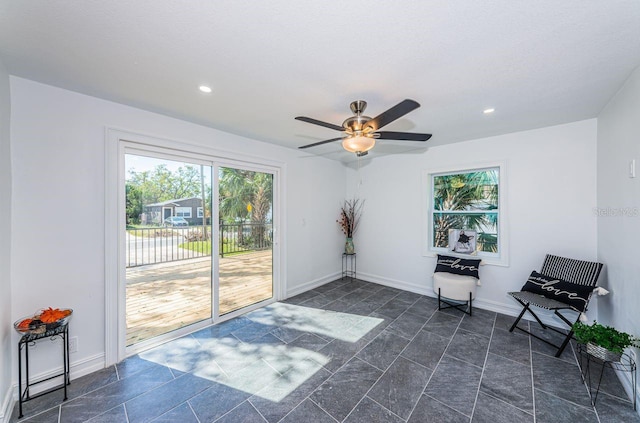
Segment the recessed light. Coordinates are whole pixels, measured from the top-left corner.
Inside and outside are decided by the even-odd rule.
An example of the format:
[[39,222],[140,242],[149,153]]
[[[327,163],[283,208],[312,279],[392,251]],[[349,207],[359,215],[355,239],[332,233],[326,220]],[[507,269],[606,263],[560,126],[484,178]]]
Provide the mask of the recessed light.
[[200,85],[199,88],[200,91],[204,93],[211,93],[212,91],[212,89],[208,86],[204,85]]
[[482,113],[486,114],[490,114],[494,112],[496,110],[493,108],[488,108],[482,111],[484,112]]

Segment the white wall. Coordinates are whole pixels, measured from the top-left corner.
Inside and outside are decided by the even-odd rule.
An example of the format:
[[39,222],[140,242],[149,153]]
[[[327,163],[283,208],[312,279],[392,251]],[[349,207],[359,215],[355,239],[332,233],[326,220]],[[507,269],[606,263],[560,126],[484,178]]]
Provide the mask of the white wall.
[[[640,337],[640,312],[638,306],[640,302],[640,260],[638,259],[640,235],[640,68],[638,68],[600,114],[598,121],[598,180],[597,191],[598,207],[604,212],[598,219],[598,257],[607,264],[606,273],[606,284],[611,293],[601,304],[598,319],[605,323]],[[629,178],[629,161],[636,159],[637,178]]]
[[2,62],[0,60],[0,200],[0,326],[0,422],[9,415],[11,384],[11,351],[13,351],[11,322],[11,268],[10,264],[11,252],[11,222],[12,188],[10,134],[10,117],[11,113],[9,76]]
[[436,258],[421,256],[424,239],[422,229],[423,214],[421,173],[423,169],[434,170],[459,166],[463,168],[488,161],[504,161],[507,166],[507,212],[505,216],[508,226],[510,266],[485,265],[480,269],[482,284],[477,293],[477,306],[510,313],[520,310],[506,292],[520,289],[532,270],[539,269],[546,252],[584,259],[596,259],[596,219],[593,212],[596,202],[596,119],[574,123],[430,148],[424,153],[379,157],[348,173],[348,192],[366,200],[361,227],[355,240],[358,257],[358,274],[364,278],[432,295],[432,275]]
[[[72,371],[102,360],[105,349],[104,317],[105,303],[104,291],[105,163],[105,126],[262,158],[283,163],[286,168],[285,240],[286,268],[282,270],[290,294],[340,274],[339,250],[342,238],[335,224],[336,205],[344,196],[345,168],[339,163],[322,158],[304,158],[297,151],[255,141],[152,113],[18,78],[11,77],[12,102],[13,210],[13,241],[12,260],[13,271],[11,319],[16,319],[45,306],[70,307],[75,309],[69,332],[79,340],[79,352],[71,355]],[[34,362],[33,375],[51,370],[52,362],[38,359]]]

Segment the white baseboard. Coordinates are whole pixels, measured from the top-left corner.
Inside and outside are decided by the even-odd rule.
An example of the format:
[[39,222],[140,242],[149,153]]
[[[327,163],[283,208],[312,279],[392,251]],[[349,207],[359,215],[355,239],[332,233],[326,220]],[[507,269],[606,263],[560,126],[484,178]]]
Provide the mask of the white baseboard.
[[435,297],[432,287],[428,287],[425,285],[418,285],[399,280],[383,277],[376,275],[365,273],[359,272],[357,276],[358,279],[375,283],[393,288],[395,288],[433,297]]
[[14,398],[13,386],[9,386],[6,391],[4,397],[2,404],[2,408],[0,408],[0,423],[7,423],[10,421],[12,410],[13,412],[13,407],[15,403]]
[[[404,281],[367,273],[358,272],[357,279],[408,291],[427,296],[437,298],[437,294],[433,290],[431,284],[415,284]],[[505,300],[510,302],[501,302],[476,298],[473,302],[474,307],[511,316],[518,316],[522,309],[518,304],[505,294]],[[336,273],[306,283],[295,288],[287,292],[287,298],[297,295],[338,279],[342,274]],[[551,326],[565,328],[565,323],[561,321],[551,312],[541,309],[536,311],[536,313],[543,323]],[[523,318],[530,321],[536,321],[529,313],[525,313]]]
[[105,368],[105,353],[101,353],[90,357],[83,359],[71,364],[70,375],[72,380],[73,380],[86,375]]
[[[70,375],[71,381],[78,378],[105,368],[105,357],[104,352],[93,356],[89,357],[70,363]],[[0,414],[0,423],[4,423],[9,421],[14,406],[18,399],[18,384],[16,380],[6,394],[3,406],[3,414]],[[61,382],[61,377],[59,377],[39,384],[30,389],[31,394],[35,394],[59,386]],[[31,380],[35,382],[46,379],[62,372],[62,367],[60,366],[33,376]]]
[[341,273],[337,272],[323,277],[303,284],[294,288],[287,290],[286,295],[286,299],[302,293],[318,287],[330,282],[334,281],[341,277]]
[[[104,369],[105,365],[105,357],[104,352],[75,362],[70,362],[70,379],[73,380],[99,370]],[[30,389],[31,394],[36,394],[59,385],[61,381],[57,378],[46,382],[41,383]],[[33,376],[32,380],[36,382],[62,373],[62,367],[57,367]],[[15,400],[17,400],[17,381],[14,385]]]
[[[433,289],[431,285],[426,283],[418,285],[399,280],[393,279],[371,274],[358,272],[358,279],[375,283],[390,287],[404,290],[435,298],[437,298],[437,294]],[[515,301],[507,302],[501,302],[476,298],[473,302],[473,306],[482,309],[516,317],[518,316],[522,309]],[[545,310],[540,310],[535,312],[545,324],[556,327],[566,327],[566,325],[562,322],[552,313]],[[527,320],[535,321],[533,317],[527,313],[522,317]],[[511,298],[505,295],[505,299],[508,300]]]

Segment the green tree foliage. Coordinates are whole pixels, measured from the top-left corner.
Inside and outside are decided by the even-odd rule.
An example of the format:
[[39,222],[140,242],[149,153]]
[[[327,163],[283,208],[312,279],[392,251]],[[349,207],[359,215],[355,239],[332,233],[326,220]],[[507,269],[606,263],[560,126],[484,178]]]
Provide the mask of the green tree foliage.
[[266,228],[262,225],[267,222],[272,203],[273,187],[273,178],[271,174],[231,168],[221,168],[220,173],[219,203],[220,217],[226,223],[244,222],[248,219],[254,224],[251,228],[251,238],[246,240],[240,224],[238,228],[237,238],[240,245],[249,245],[253,242],[259,245],[264,245],[264,240],[267,235]]
[[[210,217],[211,188],[208,184],[203,184],[201,172],[199,167],[186,165],[173,172],[168,169],[166,165],[161,164],[151,171],[138,172],[131,170],[126,184],[127,218],[128,222],[137,223],[140,215],[146,205],[183,198],[195,197],[202,198],[204,185],[205,216]],[[271,174],[223,167],[220,171],[220,185],[219,192],[220,218],[227,223],[243,222],[249,220],[253,223],[260,224],[266,223],[270,213],[273,190],[273,178]]]
[[254,177],[252,181],[253,193],[251,201],[252,209],[251,214],[252,222],[257,223],[265,223],[267,219],[272,205],[273,185],[273,178],[271,174],[261,173],[255,173]]
[[220,173],[220,191],[219,198],[221,219],[226,222],[231,223],[249,220],[253,223],[257,223],[261,224],[266,222],[271,206],[271,202],[273,191],[273,179],[271,174],[263,173],[231,168],[221,168]]
[[171,172],[166,165],[162,164],[157,166],[153,171],[145,171],[141,172],[129,171],[130,176],[127,182],[138,188],[143,192],[144,205],[175,199],[201,196],[201,181],[200,168],[188,165],[181,167],[175,172]]
[[[174,172],[170,171],[165,164],[157,165],[154,170],[138,172],[130,170],[126,185],[127,209],[127,221],[133,223],[138,223],[140,214],[144,211],[144,206],[160,202],[183,198],[195,197],[202,198],[202,179],[200,167],[188,165],[180,167]],[[210,186],[205,185],[205,216],[210,217],[210,211],[207,205],[210,204]]]
[[487,170],[474,172],[434,176],[434,215],[434,247],[446,247],[448,243],[448,234],[450,229],[469,229],[478,231],[478,247],[483,251],[497,251],[497,213],[486,213],[498,208],[498,170]]
[[254,172],[238,169],[224,167],[220,169],[219,183],[220,181],[219,196],[219,203],[220,219],[227,223],[234,223],[247,220],[249,216],[249,211],[246,206],[251,203],[252,191],[250,184]]
[[126,182],[126,208],[127,224],[135,224],[139,223],[139,216],[143,213],[143,208],[142,191],[135,185]]

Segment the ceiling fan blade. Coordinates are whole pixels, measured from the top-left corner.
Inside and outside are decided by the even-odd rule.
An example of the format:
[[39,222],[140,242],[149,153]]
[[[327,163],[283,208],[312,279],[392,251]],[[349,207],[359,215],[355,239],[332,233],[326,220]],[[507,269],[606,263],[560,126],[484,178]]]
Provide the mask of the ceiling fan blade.
[[342,140],[342,137],[337,137],[339,138],[335,138],[318,142],[298,147],[300,149],[305,149],[311,147],[312,147],[339,140]]
[[375,133],[379,135],[376,139],[400,140],[417,141],[426,141],[430,139],[432,135],[431,134],[415,133],[400,132],[388,131],[380,131]]
[[340,131],[342,131],[345,129],[341,126],[321,121],[312,118],[301,116],[297,116],[299,117],[295,117],[295,119],[301,121],[321,126]]
[[406,99],[398,104],[377,116],[368,122],[364,125],[370,127],[375,131],[392,122],[412,111],[421,106],[420,104],[410,99]]

